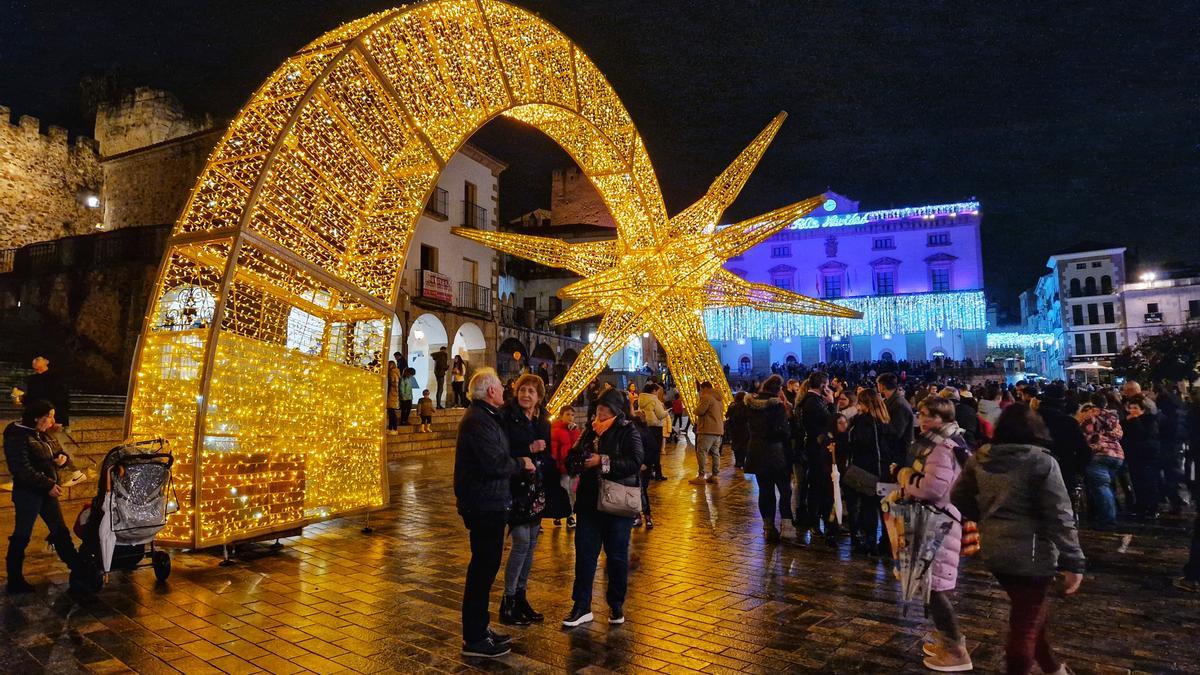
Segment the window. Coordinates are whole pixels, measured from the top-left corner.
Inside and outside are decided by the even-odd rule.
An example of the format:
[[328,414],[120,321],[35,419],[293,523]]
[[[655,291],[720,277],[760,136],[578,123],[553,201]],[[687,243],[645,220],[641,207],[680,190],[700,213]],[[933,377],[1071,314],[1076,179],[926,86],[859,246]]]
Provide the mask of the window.
[[1101,261],[1095,261],[1091,263],[1091,267],[1094,268],[1099,268],[1103,265]]
[[1101,340],[1101,335],[1098,333],[1089,333],[1091,353],[1096,354],[1102,353]]
[[1097,294],[1097,285],[1095,277],[1088,276],[1084,283],[1084,289],[1085,295],[1090,296]]
[[1101,276],[1101,292],[1104,294],[1111,294],[1113,290],[1112,282],[1112,278],[1108,275]]
[[463,281],[473,284],[478,284],[478,265],[477,261],[465,258],[463,258]]
[[950,273],[950,269],[946,268],[935,268],[931,270],[930,285],[930,290],[936,292],[947,291],[951,291]]
[[876,294],[881,295],[890,295],[894,294],[894,271],[890,270],[875,271],[875,286]]
[[548,304],[551,315],[556,316],[563,311],[563,300],[555,296],[548,296]]
[[1087,264],[1085,263],[1079,263],[1075,266],[1077,270],[1082,270],[1087,269]]
[[1105,338],[1107,350],[1108,353],[1116,354],[1118,350],[1117,347],[1116,332],[1105,332]]
[[872,250],[890,250],[895,249],[894,237],[879,237],[873,239]]
[[1105,302],[1103,305],[1103,309],[1104,323],[1115,323],[1114,304],[1111,302]]
[[1193,299],[1188,301],[1188,314],[1186,318],[1190,320],[1200,319],[1200,299]]
[[523,298],[523,309],[530,311],[536,311],[537,307],[537,296],[527,296]]
[[838,298],[842,297],[842,275],[839,273],[835,274],[825,274],[823,277],[823,297],[828,298]]
[[1087,306],[1088,318],[1088,323],[1092,325],[1099,323],[1099,318],[1098,305],[1093,303]]
[[776,258],[791,257],[791,250],[789,245],[785,245],[783,246],[773,246],[771,249],[771,257]]
[[1149,313],[1157,313],[1159,310],[1159,303],[1147,303],[1146,312]]
[[1072,308],[1072,321],[1073,325],[1081,325],[1084,323],[1083,316],[1083,305],[1073,305]]
[[793,290],[793,281],[791,276],[778,276],[777,277],[773,277],[772,282],[775,287],[782,289],[789,290]]
[[932,233],[927,236],[927,246],[947,246],[951,244],[950,235],[947,231],[940,233]]
[[1069,283],[1070,287],[1070,297],[1079,297],[1082,293],[1080,280],[1076,278],[1072,278]]
[[1082,334],[1075,334],[1075,355],[1082,355],[1086,354],[1085,341],[1085,336]]
[[437,248],[423,244],[420,246],[420,269],[437,272],[438,252]]

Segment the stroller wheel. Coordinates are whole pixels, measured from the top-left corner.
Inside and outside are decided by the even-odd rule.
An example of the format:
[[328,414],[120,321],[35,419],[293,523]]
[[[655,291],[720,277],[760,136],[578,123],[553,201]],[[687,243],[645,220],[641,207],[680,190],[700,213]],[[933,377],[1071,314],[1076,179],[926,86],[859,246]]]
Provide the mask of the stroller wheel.
[[164,581],[169,577],[171,570],[171,559],[168,553],[164,551],[155,551],[152,555],[152,565],[157,581]]

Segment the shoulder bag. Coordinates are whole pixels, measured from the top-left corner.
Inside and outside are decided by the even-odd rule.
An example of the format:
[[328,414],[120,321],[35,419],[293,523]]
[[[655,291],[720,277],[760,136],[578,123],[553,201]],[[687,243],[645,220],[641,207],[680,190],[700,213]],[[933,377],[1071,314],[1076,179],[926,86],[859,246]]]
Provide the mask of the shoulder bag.
[[[862,468],[851,461],[842,476],[842,482],[849,489],[861,495],[868,496],[875,496],[877,484],[879,483],[879,476]],[[873,417],[871,422],[873,431],[877,468],[881,463],[877,422]]]

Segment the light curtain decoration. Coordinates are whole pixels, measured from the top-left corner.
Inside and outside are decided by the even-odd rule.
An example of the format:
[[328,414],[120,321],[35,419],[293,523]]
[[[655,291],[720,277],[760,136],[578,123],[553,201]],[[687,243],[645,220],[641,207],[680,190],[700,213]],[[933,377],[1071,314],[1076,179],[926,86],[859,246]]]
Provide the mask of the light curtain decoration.
[[1055,340],[1053,334],[1039,333],[1001,332],[988,332],[986,341],[988,349],[1024,349],[1045,348],[1053,345]]
[[837,336],[901,334],[943,330],[986,330],[986,300],[982,291],[953,291],[949,292],[855,297],[839,299],[841,305],[861,313],[861,320],[781,313],[750,307],[711,309],[705,313],[704,321],[708,337],[713,340],[726,341],[751,338],[771,340],[799,336],[833,337]]
[[[698,377],[723,383],[719,364],[707,343],[700,314],[705,306],[757,305],[803,311],[849,311],[739,280],[720,270],[720,262],[804,214],[812,204],[798,204],[712,235],[710,227],[739,190],[779,124],[775,122],[695,206],[668,219],[654,170],[632,119],[600,71],[568,38],[532,13],[495,0],[434,0],[364,17],[320,36],[273,72],[235,117],[210,157],[172,234],[140,337],[126,419],[130,436],[164,436],[174,448],[179,507],[159,539],[193,547],[272,536],[324,518],[361,512],[385,505],[388,492],[384,467],[384,361],[410,237],[446,163],[474,131],[501,114],[531,124],[563,146],[589,178],[618,222],[619,242],[569,250],[563,257],[587,272],[590,280],[570,290],[576,316],[608,310],[599,338],[558,396],[567,401],[602,364],[600,359],[645,325],[664,340],[686,394]],[[653,307],[637,298],[662,293]]]
[[[825,200],[821,195],[717,230],[717,224],[726,207],[736,198],[786,117],[781,112],[715,181],[701,199],[669,220],[661,210],[641,211],[648,194],[653,205],[662,203],[652,172],[639,189],[623,195],[627,203],[611,208],[618,217],[618,238],[606,241],[570,244],[551,238],[454,228],[458,235],[548,266],[568,269],[584,278],[559,290],[560,298],[576,301],[552,321],[555,326],[603,314],[596,336],[582,351],[557,388],[548,406],[554,411],[574,400],[603,369],[613,354],[642,332],[652,333],[665,350],[670,371],[689,411],[697,404],[697,384],[708,380],[719,390],[726,405],[733,399],[718,356],[709,343],[703,315],[706,308],[747,308],[791,316],[812,315],[859,319],[859,311],[763,284],[747,282],[721,266],[806,215]],[[600,188],[608,178],[587,172],[593,184]]]

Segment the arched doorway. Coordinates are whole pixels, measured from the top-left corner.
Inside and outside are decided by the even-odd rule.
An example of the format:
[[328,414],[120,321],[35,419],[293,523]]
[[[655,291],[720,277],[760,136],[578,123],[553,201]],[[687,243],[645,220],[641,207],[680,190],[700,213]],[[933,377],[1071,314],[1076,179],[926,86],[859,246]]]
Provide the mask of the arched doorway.
[[450,351],[452,361],[455,356],[461,356],[466,363],[468,371],[468,378],[472,368],[483,366],[486,362],[486,342],[482,331],[475,323],[467,322],[462,324],[456,332]]
[[552,375],[554,371],[556,356],[553,349],[547,343],[539,343],[531,352],[529,365],[533,372],[543,376],[548,385],[556,381]]
[[[534,14],[497,0],[430,0],[354,20],[310,42],[271,74],[232,121],[211,154],[172,233],[140,336],[126,418],[126,436],[162,436],[172,444],[180,509],[171,516],[159,539],[193,548],[274,534],[350,511],[382,507],[388,497],[384,445],[385,351],[390,351],[396,292],[414,227],[444,166],[470,135],[496,116],[506,116],[541,129],[569,153],[604,199],[624,238],[639,247],[652,238],[644,223],[667,221],[661,191],[643,142],[622,103],[593,62],[564,35]],[[157,326],[170,290],[185,284],[201,288],[214,299],[212,321],[183,331]],[[445,331],[413,326],[404,343],[445,344]],[[292,309],[324,322],[321,339],[297,324],[291,344],[288,324],[306,319]],[[202,364],[197,370],[180,370],[183,362]]]
[[497,359],[497,373],[503,381],[518,375],[525,366],[529,357],[529,353],[523,342],[511,337],[504,340],[498,348]]
[[[415,375],[419,389],[429,389],[434,396],[437,390],[432,355],[443,347],[449,347],[447,333],[442,323],[436,316],[426,313],[417,318],[410,327],[408,341],[407,365],[416,371]],[[414,402],[419,396],[420,392],[414,392]]]
[[830,342],[828,352],[828,362],[832,363],[843,362],[849,362],[850,358],[850,346],[844,342]]

